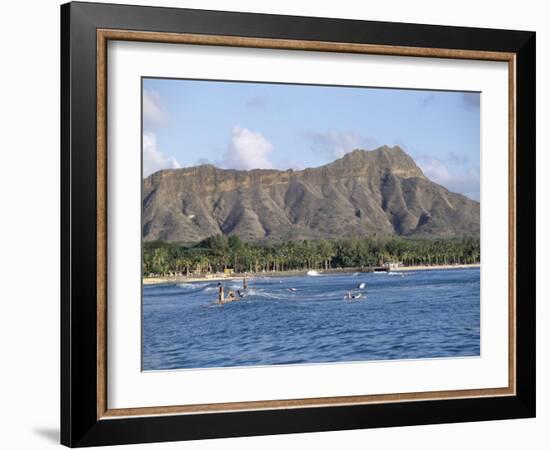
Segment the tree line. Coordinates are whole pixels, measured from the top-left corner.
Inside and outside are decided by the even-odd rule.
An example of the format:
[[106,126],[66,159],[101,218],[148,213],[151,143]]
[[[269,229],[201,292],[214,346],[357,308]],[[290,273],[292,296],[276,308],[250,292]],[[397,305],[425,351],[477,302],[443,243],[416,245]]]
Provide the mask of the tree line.
[[201,275],[219,272],[230,269],[237,273],[250,272],[328,269],[335,268],[365,268],[379,266],[386,263],[399,262],[406,266],[421,265],[471,264],[480,262],[480,239],[471,237],[442,239],[428,239],[391,237],[351,238],[335,240],[312,240],[290,241],[279,243],[255,243],[243,241],[237,236],[227,236],[218,234],[193,245],[173,242],[155,241],[143,243],[143,275],[154,276],[174,274],[191,275]]

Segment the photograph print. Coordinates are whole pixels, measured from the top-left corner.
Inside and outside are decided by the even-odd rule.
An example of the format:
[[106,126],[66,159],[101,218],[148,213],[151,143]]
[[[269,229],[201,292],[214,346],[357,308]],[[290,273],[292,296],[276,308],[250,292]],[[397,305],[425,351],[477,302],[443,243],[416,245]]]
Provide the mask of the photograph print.
[[367,87],[159,78],[142,78],[142,371],[449,358],[480,357],[480,93]]

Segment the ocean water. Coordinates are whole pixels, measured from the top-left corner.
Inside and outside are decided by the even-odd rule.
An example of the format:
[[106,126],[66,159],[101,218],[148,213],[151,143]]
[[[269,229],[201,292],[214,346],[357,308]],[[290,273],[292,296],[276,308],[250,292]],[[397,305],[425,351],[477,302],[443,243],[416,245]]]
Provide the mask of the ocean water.
[[[251,279],[247,295],[241,300],[221,306],[216,305],[217,293],[216,282],[200,282],[144,286],[142,305],[142,370],[318,363],[357,361],[476,356],[480,355],[480,273],[478,268],[464,269],[382,273],[367,273],[289,277],[262,277]],[[225,290],[242,288],[241,281],[225,281]],[[343,298],[348,291],[362,292],[362,297],[351,301]],[[357,287],[361,282],[367,285],[361,291]]]

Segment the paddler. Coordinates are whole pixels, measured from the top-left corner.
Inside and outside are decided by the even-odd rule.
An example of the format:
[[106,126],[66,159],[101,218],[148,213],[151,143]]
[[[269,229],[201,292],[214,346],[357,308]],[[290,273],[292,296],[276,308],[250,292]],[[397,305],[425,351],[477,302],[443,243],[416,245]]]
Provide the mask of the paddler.
[[223,304],[224,300],[224,287],[222,283],[220,282],[218,282],[218,302],[221,306]]

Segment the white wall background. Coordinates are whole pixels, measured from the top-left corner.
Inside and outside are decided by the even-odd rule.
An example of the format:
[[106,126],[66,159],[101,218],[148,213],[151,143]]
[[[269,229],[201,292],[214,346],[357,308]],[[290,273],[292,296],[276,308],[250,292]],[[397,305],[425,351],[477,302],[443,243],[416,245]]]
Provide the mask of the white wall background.
[[[40,449],[57,445],[59,414],[59,80],[59,0],[28,0],[24,2],[7,2],[2,6],[0,93],[0,148],[3,164],[0,179],[1,206],[0,227],[0,271],[2,286],[0,293],[0,447],[10,449]],[[260,2],[251,0],[217,0],[147,1],[133,0],[128,3],[271,13],[532,30],[537,31],[537,182],[538,188],[537,301],[538,415],[537,419],[292,435],[144,445],[135,448],[182,449],[228,449],[331,448],[344,446],[348,449],[371,448],[453,449],[480,448],[516,449],[522,447],[534,449],[547,448],[550,441],[550,351],[550,329],[544,322],[549,319],[550,286],[543,281],[550,266],[545,255],[550,249],[548,202],[544,196],[550,194],[550,177],[542,175],[550,166],[548,127],[550,88],[544,81],[550,79],[550,31],[545,3],[536,0],[488,2],[469,0],[449,3],[433,0],[389,0],[385,2],[272,0]]]

